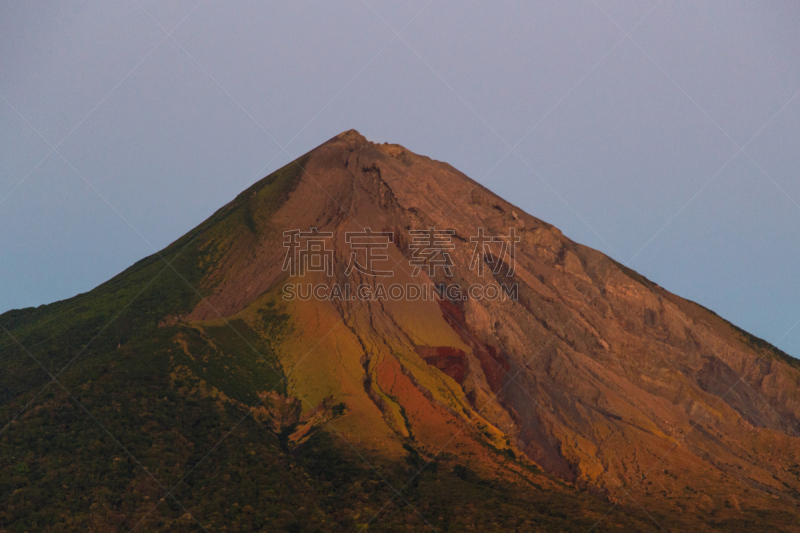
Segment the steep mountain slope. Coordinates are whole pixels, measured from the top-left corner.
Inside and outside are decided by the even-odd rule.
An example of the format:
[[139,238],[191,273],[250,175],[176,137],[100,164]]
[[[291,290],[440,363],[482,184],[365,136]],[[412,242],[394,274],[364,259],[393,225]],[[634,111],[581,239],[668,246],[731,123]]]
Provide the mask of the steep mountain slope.
[[[368,524],[371,530],[396,527],[493,530],[750,529],[792,530],[800,519],[800,364],[695,304],[671,294],[600,253],[570,241],[554,227],[524,213],[449,166],[393,145],[373,145],[353,130],[336,137],[251,187],[188,235],[91,292],[63,302],[1,315],[0,448],[0,527],[36,530],[35,524],[61,524],[63,530],[91,525],[95,530],[200,528],[322,530]],[[284,244],[313,228],[328,264],[318,269]],[[363,269],[366,251],[354,245],[367,229],[392,239],[377,249],[375,268]],[[448,298],[380,297],[390,287],[438,287]],[[513,286],[510,298],[457,294],[456,288]],[[419,245],[429,227],[452,232],[436,237],[446,252],[432,253]],[[503,239],[486,243],[492,255],[475,254],[477,237],[518,236],[513,255]],[[334,287],[365,288],[358,296],[337,298]],[[289,257],[309,267],[300,273],[285,269]]]

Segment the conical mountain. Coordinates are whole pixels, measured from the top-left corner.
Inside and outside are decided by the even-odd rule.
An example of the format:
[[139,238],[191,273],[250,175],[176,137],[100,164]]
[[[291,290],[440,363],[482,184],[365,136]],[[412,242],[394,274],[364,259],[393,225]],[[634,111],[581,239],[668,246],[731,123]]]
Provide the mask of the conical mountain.
[[340,134],[251,187],[186,236],[89,293],[47,306],[10,312],[0,316],[1,331],[3,488],[0,528],[51,523],[113,531],[121,527],[147,530],[237,527],[241,530],[347,530],[368,524],[370,529],[537,530],[793,529],[800,519],[800,363],[700,306],[672,294],[597,251],[570,241],[556,228],[521,211],[446,164],[393,145],[372,143],[353,130]]

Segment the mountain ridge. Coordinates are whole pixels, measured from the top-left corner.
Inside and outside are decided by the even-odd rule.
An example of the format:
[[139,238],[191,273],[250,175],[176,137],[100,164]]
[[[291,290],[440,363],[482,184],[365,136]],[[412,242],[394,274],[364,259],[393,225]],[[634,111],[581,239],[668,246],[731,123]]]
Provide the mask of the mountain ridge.
[[[599,524],[606,520],[588,493],[610,500],[610,522],[702,529],[743,525],[792,529],[800,493],[800,425],[800,366],[786,354],[758,341],[704,307],[672,294],[601,253],[567,239],[558,229],[524,212],[451,167],[396,145],[371,143],[353,129],[335,137],[247,189],[183,237],[87,293],[46,307],[3,313],[0,325],[20,343],[0,340],[7,395],[0,422],[30,440],[17,418],[39,421],[36,409],[24,405],[45,400],[36,390],[49,379],[31,368],[23,348],[30,343],[40,360],[80,390],[89,391],[104,379],[120,384],[120,395],[136,395],[138,390],[110,377],[146,358],[155,368],[139,368],[140,376],[158,376],[175,405],[193,397],[224,412],[256,406],[252,420],[276,439],[270,462],[299,458],[329,433],[396,475],[399,485],[437,483],[436,474],[461,487],[487,479],[500,486],[522,482],[524,494],[580,502],[576,519]],[[395,240],[382,251],[398,285],[465,286],[510,282],[518,288],[517,300],[286,300],[284,288],[295,280],[285,269],[286,231],[327,231],[334,273],[307,272],[302,283],[379,287],[376,277],[347,268],[353,257],[347,235],[369,229],[392,234]],[[413,274],[416,252],[410,232],[434,227],[452,230],[452,277],[435,270]],[[482,227],[493,235],[519,235],[513,267],[498,240],[492,252],[501,260],[485,264],[499,269],[486,278],[474,273],[470,241]],[[138,440],[122,415],[102,411],[121,433]],[[337,506],[363,506],[355,495],[319,512],[331,517]],[[384,499],[390,507],[406,498],[390,492]],[[145,446],[133,453],[160,462]],[[535,525],[536,518],[515,507],[514,512]],[[129,514],[136,516],[147,505],[132,503]],[[440,510],[448,523],[458,521],[452,511]],[[0,463],[0,473],[17,467]]]

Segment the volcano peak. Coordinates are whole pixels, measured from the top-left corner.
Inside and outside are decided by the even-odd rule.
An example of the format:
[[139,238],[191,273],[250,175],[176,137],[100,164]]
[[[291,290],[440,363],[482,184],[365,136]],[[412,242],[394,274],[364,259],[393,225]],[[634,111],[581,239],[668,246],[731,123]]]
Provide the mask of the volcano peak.
[[[545,494],[592,524],[601,516],[623,523],[626,519],[590,493],[619,503],[629,498],[676,530],[712,531],[711,523],[730,529],[796,531],[800,483],[800,364],[699,306],[670,293],[598,251],[573,242],[555,228],[521,211],[451,166],[393,144],[376,144],[353,129],[339,134],[250,187],[189,234],[89,293],[34,310],[12,311],[0,317],[11,336],[0,336],[0,399],[18,411],[28,400],[22,362],[31,363],[8,339],[35,347],[35,357],[68,361],[94,342],[69,378],[114,431],[132,438],[133,452],[157,471],[194,460],[209,438],[201,428],[219,425],[198,417],[233,417],[222,426],[239,428],[241,411],[253,410],[252,432],[231,450],[248,450],[248,470],[285,460],[315,475],[336,467],[336,447],[315,456],[330,428],[372,463],[389,465],[430,494],[451,495],[460,513],[479,505],[478,498],[461,497],[488,479],[494,488],[515,482],[508,496]],[[9,441],[3,439],[0,457],[29,457],[30,442],[40,446],[44,416],[67,428],[75,416],[45,397]],[[360,505],[370,478],[361,474],[341,491],[321,482],[319,496],[339,492],[344,506]],[[93,451],[100,441],[89,432],[72,432],[58,442]],[[145,439],[131,434],[146,426],[124,406],[140,403],[153,410]],[[236,501],[266,508],[273,504],[257,495],[248,500],[237,494]],[[280,476],[249,483],[261,495]],[[166,467],[160,450],[182,443]],[[519,504],[514,519],[540,507]],[[22,480],[28,466],[20,462],[13,479]],[[99,326],[116,315],[120,317],[107,332]],[[479,507],[480,513],[493,516],[498,507]],[[130,487],[138,491],[143,479],[131,477]],[[151,389],[151,399],[138,402]]]
[[355,129],[349,129],[335,136],[332,140],[339,140],[344,141],[350,143],[354,145],[358,145],[367,143],[372,144],[368,139]]

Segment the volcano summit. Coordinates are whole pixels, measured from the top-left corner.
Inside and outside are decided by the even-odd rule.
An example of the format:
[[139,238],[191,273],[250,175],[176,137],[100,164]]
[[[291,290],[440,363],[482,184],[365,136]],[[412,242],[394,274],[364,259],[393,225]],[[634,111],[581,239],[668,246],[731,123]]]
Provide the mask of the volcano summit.
[[250,187],[190,233],[88,293],[49,305],[7,312],[0,317],[0,531],[341,531],[360,530],[522,531],[797,530],[800,518],[800,362],[694,303],[678,297],[599,252],[571,241],[554,227],[519,210],[450,166],[390,144],[373,144],[352,129],[337,136]]

